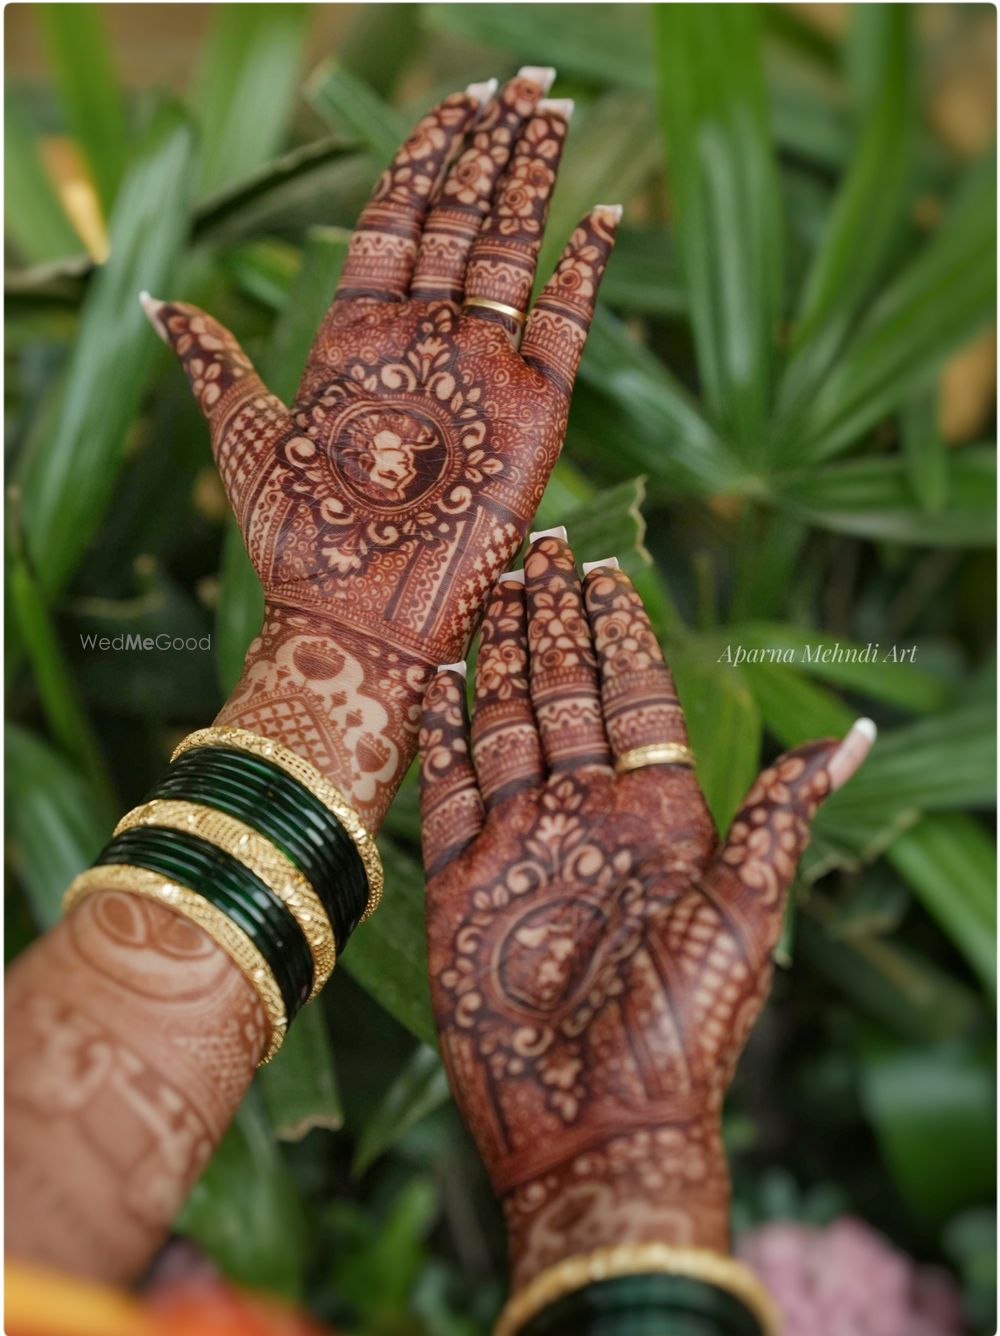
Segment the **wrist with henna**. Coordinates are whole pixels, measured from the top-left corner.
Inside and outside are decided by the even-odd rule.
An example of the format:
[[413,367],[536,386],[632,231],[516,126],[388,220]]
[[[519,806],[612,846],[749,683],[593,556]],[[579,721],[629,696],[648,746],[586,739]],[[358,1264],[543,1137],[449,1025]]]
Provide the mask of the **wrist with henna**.
[[426,694],[420,742],[424,855],[428,878],[428,941],[433,1003],[451,1086],[504,1205],[515,1288],[562,1260],[607,1245],[654,1242],[723,1252],[728,1249],[728,1182],[719,1127],[723,1098],[744,1043],[767,995],[786,894],[818,803],[853,774],[871,745],[868,726],[856,727],[845,742],[823,741],[796,748],[762,772],[720,846],[695,776],[684,762],[627,769],[637,749],[667,742],[679,758],[689,754],[681,706],[641,602],[626,575],[603,563],[581,580],[564,539],[544,534],[528,549],[522,584],[509,575],[498,584],[484,618],[470,725],[462,675],[439,671]]

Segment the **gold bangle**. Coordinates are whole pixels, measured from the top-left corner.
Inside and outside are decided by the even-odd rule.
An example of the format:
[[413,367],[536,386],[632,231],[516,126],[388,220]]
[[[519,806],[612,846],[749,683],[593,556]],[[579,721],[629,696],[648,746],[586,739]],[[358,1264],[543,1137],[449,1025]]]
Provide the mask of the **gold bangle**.
[[314,998],[328,980],[335,966],[336,950],[332,927],[321,900],[310,882],[282,851],[252,828],[236,818],[212,808],[184,800],[154,799],[128,812],[115,827],[114,835],[135,827],[159,826],[196,835],[228,853],[256,876],[284,904],[306,938],[314,962],[314,978],[310,999]]
[[758,1278],[746,1265],[732,1258],[706,1249],[679,1247],[655,1242],[604,1247],[585,1254],[567,1258],[542,1271],[508,1300],[494,1328],[493,1336],[513,1336],[539,1312],[564,1295],[593,1283],[616,1277],[656,1272],[684,1276],[710,1284],[735,1296],[750,1310],[762,1325],[764,1336],[778,1336],[779,1318],[774,1303]]
[[691,749],[683,744],[671,742],[660,742],[636,747],[622,753],[615,762],[615,771],[619,774],[650,766],[663,764],[694,768],[695,760]]
[[223,725],[198,730],[184,738],[174,751],[170,760],[174,760],[191,748],[217,746],[234,748],[262,758],[278,766],[312,793],[340,822],[357,848],[366,872],[369,895],[362,922],[372,914],[380,902],[384,881],[383,869],[375,840],[341,792],[309,762],[278,742],[234,726]]
[[478,307],[495,311],[515,320],[522,328],[526,321],[525,313],[512,306],[486,298],[476,297],[464,299],[463,308]]
[[224,913],[198,893],[151,870],[127,864],[93,866],[77,876],[71,883],[64,896],[63,911],[67,913],[89,896],[100,891],[120,891],[157,902],[194,922],[232,959],[260,999],[270,1030],[268,1046],[259,1065],[269,1062],[281,1047],[288,1024],[281,992],[267,961],[247,935]]

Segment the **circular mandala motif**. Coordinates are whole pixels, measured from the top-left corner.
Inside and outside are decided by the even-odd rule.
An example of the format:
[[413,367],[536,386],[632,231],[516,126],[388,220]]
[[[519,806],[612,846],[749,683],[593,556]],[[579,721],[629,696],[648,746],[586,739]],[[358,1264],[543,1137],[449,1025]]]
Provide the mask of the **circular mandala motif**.
[[499,947],[499,980],[508,999],[520,1008],[546,1015],[564,1009],[581,990],[595,964],[595,947],[604,934],[608,918],[600,907],[581,899],[569,897],[537,905],[515,920],[504,935]]
[[371,512],[395,513],[425,502],[444,480],[450,458],[455,457],[440,428],[429,415],[407,406],[404,412],[391,407],[360,403],[327,421],[331,431],[327,446],[334,467],[345,492]]

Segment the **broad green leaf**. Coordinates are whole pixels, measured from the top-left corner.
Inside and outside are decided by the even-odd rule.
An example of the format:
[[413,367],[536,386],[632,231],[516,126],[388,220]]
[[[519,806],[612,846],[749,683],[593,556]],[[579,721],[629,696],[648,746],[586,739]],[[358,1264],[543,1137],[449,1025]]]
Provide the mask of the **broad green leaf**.
[[229,186],[273,157],[285,137],[297,94],[302,47],[309,18],[309,6],[291,3],[238,4],[222,5],[214,11],[215,25],[203,51],[194,99],[194,109],[200,129],[200,145],[197,195],[203,196]]
[[613,307],[646,314],[673,316],[686,310],[687,298],[672,237],[663,229],[618,228],[613,258],[602,280],[601,300]]
[[381,166],[387,166],[407,137],[411,126],[393,109],[388,105],[359,77],[330,57],[320,65],[309,78],[304,89],[307,99],[321,117],[334,129],[342,129],[370,149]]
[[[746,662],[736,669],[745,680],[760,711],[767,730],[777,738],[784,749],[818,738],[843,736],[855,718],[855,713],[829,691],[806,678],[790,665],[766,662]],[[736,664],[739,658],[736,643],[728,642],[723,648],[724,662]]]
[[754,622],[731,626],[725,633],[725,645],[730,646],[730,657],[736,665],[754,658],[767,665],[772,663],[918,714],[929,713],[942,708],[950,699],[951,691],[945,681],[894,655],[909,654],[911,646],[869,642],[865,644],[785,624]]
[[863,1016],[868,1016],[902,1038],[926,1043],[949,1038],[965,1033],[976,1012],[975,996],[929,959],[904,945],[873,935],[845,937],[836,932],[837,915],[833,904],[812,890],[796,917],[796,967],[821,973]]
[[880,420],[903,404],[916,387],[923,385],[953,350],[977,333],[994,317],[996,276],[995,229],[995,167],[992,161],[977,166],[948,214],[921,252],[882,290],[814,394],[792,431],[786,432],[788,449],[800,460],[822,460],[843,451]]
[[928,815],[898,839],[887,850],[888,860],[912,887],[927,910],[968,961],[986,987],[996,993],[996,904],[997,862],[995,845],[978,822],[961,811]]
[[260,1099],[253,1092],[243,1103],[176,1220],[175,1229],[197,1242],[228,1278],[247,1288],[268,1290],[294,1299],[302,1293],[306,1238],[305,1218],[297,1189],[275,1141]]
[[314,1002],[303,1008],[289,1028],[281,1048],[272,1060],[258,1070],[257,1080],[274,1133],[280,1140],[299,1141],[315,1128],[338,1130],[344,1121],[331,1046],[320,1003]]
[[995,1162],[995,1077],[987,1048],[955,1043],[936,1048],[903,1046],[880,1042],[870,1044],[862,1059],[861,1097],[895,1182],[908,1207],[925,1223],[941,1223],[954,1209],[992,1197],[991,1185]]
[[761,716],[741,671],[717,664],[708,656],[682,644],[667,655],[684,712],[691,746],[696,759],[698,779],[718,829],[724,832],[756,777],[759,766],[761,735]]
[[7,723],[5,733],[7,853],[13,868],[24,887],[39,928],[49,928],[60,919],[63,894],[73,877],[90,865],[111,834],[111,825],[91,786],[69,761],[46,742],[13,722]]
[[379,843],[385,870],[385,889],[381,905],[371,917],[356,930],[339,963],[387,1012],[425,1044],[436,1046],[436,1030],[430,1006],[424,920],[424,880],[420,865],[384,836]]
[[65,379],[31,443],[21,482],[26,548],[43,589],[49,596],[65,584],[101,521],[122,465],[126,438],[138,410],[148,376],[160,349],[137,300],[140,289],[169,291],[174,264],[185,232],[185,186],[189,171],[191,140],[187,125],[170,108],[163,108],[149,129],[118,193],[110,224],[111,255],[90,283]]
[[376,1109],[368,1118],[356,1147],[352,1168],[358,1176],[367,1169],[414,1125],[446,1102],[450,1095],[447,1077],[437,1051],[421,1044],[393,1081]]
[[776,164],[767,120],[756,11],[750,5],[660,5],[654,10],[660,87],[677,245],[685,276],[701,381],[709,411],[747,460],[762,459],[763,429],[771,398],[774,343],[781,299],[783,246]]
[[82,150],[90,169],[105,213],[109,212],[127,165],[129,138],[121,86],[115,70],[100,5],[90,4],[46,4],[41,7],[43,27],[55,72],[57,88],[66,114],[68,130]]
[[77,682],[70,673],[48,608],[36,581],[23,555],[15,553],[10,560],[8,590],[23,645],[49,730],[62,751],[92,787],[95,807],[110,821],[115,808],[113,789],[100,747],[78,695]]
[[913,496],[908,459],[901,455],[882,455],[826,465],[776,486],[774,501],[818,527],[870,539],[921,546],[964,547],[991,546],[996,537],[996,452],[993,446],[971,446],[952,451],[944,461],[946,501],[932,513],[927,513]]
[[856,44],[877,67],[878,79],[866,82],[857,108],[861,135],[835,199],[801,297],[792,359],[782,378],[779,412],[795,419],[809,401],[892,254],[903,223],[911,186],[913,138],[916,109],[912,85],[914,64],[910,44],[910,11],[907,6],[859,6],[851,12]]
[[922,510],[928,513],[935,513],[943,507],[948,499],[950,475],[949,449],[939,429],[937,414],[937,385],[932,385],[915,393],[901,409],[901,440],[906,461],[909,483],[913,494]]
[[81,254],[85,247],[65,212],[39,155],[37,138],[17,94],[8,86],[5,99],[4,144],[4,233],[14,244],[19,255],[29,263],[39,264]]

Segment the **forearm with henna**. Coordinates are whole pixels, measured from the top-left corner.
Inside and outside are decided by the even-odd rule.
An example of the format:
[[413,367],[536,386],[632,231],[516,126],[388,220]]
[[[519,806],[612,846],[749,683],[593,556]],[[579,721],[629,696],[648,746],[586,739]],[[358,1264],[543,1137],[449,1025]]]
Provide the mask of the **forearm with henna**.
[[[380,181],[355,233],[333,305],[317,336],[295,403],[288,408],[267,391],[232,334],[191,306],[145,299],[151,322],[179,356],[210,427],[214,455],[267,599],[264,625],[249,650],[241,680],[218,720],[273,738],[309,761],[334,783],[375,833],[415,750],[421,698],[436,665],[462,655],[489,588],[521,542],[561,446],[571,388],[620,211],[598,207],[581,222],[515,344],[521,322],[504,311],[525,312],[567,124],[567,105],[542,102],[552,71],[526,70],[482,106],[482,88],[449,97],[422,120]],[[266,1043],[267,1027],[255,994],[227,955],[188,921],[156,905],[110,890],[94,896],[30,949],[9,971],[7,1014],[7,1248],[15,1255],[97,1277],[126,1280],[146,1265],[243,1096]]]
[[818,803],[860,763],[867,746],[829,741],[797,748],[760,775],[720,848],[692,769],[661,765],[616,775],[611,763],[634,748],[656,743],[687,744],[683,715],[642,604],[623,573],[602,567],[580,581],[565,542],[545,536],[528,551],[524,587],[508,579],[498,585],[484,620],[470,729],[463,680],[454,672],[439,673],[428,690],[421,736],[423,810],[432,996],[451,1085],[504,1207],[515,1288],[564,1257],[633,1241],[728,1251],[728,1179],[720,1131],[723,1098],[742,1047],[767,995],[785,896]]

